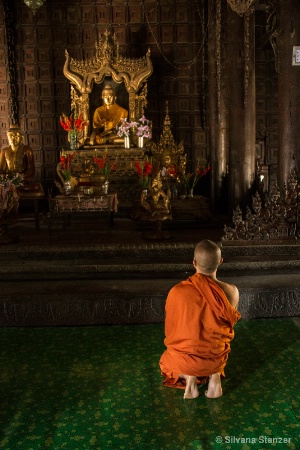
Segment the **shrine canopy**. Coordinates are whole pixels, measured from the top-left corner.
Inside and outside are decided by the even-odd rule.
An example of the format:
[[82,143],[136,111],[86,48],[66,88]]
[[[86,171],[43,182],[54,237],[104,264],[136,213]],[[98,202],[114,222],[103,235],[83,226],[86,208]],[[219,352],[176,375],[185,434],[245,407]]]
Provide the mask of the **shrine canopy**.
[[91,134],[92,128],[92,119],[94,111],[101,101],[101,97],[99,93],[108,82],[117,92],[118,100],[122,102],[122,107],[128,110],[128,121],[134,121],[142,116],[147,103],[147,80],[152,73],[153,69],[149,49],[144,57],[138,58],[128,58],[119,54],[119,44],[115,36],[111,36],[110,32],[106,31],[103,37],[99,36],[99,40],[95,44],[95,57],[79,60],[75,59],[70,56],[66,49],[65,54],[66,58],[63,70],[64,74],[71,84],[71,107],[74,117],[78,117],[81,113],[87,124],[84,128],[81,138],[81,143],[85,142],[86,138]]

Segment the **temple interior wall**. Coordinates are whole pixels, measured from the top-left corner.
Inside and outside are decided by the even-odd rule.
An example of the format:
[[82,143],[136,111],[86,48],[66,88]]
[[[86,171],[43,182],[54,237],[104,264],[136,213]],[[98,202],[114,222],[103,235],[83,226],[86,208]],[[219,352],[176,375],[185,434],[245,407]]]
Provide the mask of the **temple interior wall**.
[[[35,14],[20,0],[4,0],[11,14],[14,42],[7,42],[4,11],[0,7],[0,148],[7,145],[6,132],[9,126],[11,112],[10,95],[10,83],[15,81],[18,120],[24,135],[24,141],[34,150],[37,175],[47,188],[53,181],[60,150],[68,146],[66,133],[59,124],[60,113],[70,111],[70,83],[63,74],[66,48],[72,57],[79,59],[93,57],[95,41],[107,28],[115,33],[120,45],[120,52],[129,57],[142,57],[150,47],[153,66],[153,73],[148,81],[148,104],[144,113],[153,123],[153,141],[158,141],[162,130],[167,101],[174,137],[177,142],[183,141],[189,161],[199,159],[203,161],[211,159],[207,136],[207,38],[207,19],[212,12],[210,0],[170,0],[144,1],[130,0],[125,2],[117,0],[104,1],[100,0],[47,0]],[[256,85],[257,157],[269,166],[271,180],[275,180],[277,168],[278,134],[277,76],[275,68],[273,50],[266,36],[266,14],[264,2],[260,2],[256,12]],[[222,19],[222,77],[226,78],[226,21]],[[10,80],[8,67],[13,55],[16,67],[15,80]],[[224,3],[222,14],[226,14]]]

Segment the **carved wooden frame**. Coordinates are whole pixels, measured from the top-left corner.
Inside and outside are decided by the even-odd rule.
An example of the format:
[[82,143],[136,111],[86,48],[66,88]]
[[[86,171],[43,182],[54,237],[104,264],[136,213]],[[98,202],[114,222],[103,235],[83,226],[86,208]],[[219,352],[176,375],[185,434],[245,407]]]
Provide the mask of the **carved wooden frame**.
[[128,58],[124,57],[119,54],[119,45],[115,37],[106,31],[103,40],[100,35],[99,42],[95,42],[95,57],[82,60],[77,60],[71,57],[66,49],[65,52],[66,59],[63,70],[64,75],[71,81],[71,109],[76,118],[82,113],[83,119],[89,123],[83,130],[82,142],[90,133],[90,94],[92,93],[94,83],[101,84],[105,79],[105,77],[111,77],[114,82],[119,83],[124,83],[126,89],[128,93],[129,101],[128,109],[129,115],[128,120],[133,121],[141,117],[147,104],[147,86],[146,81],[153,71],[149,48],[144,58]]

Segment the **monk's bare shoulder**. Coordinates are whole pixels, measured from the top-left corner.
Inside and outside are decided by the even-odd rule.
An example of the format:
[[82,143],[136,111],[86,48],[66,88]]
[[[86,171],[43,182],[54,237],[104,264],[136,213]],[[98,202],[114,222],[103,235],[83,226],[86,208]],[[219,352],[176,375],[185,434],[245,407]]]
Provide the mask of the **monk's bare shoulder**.
[[231,305],[235,308],[238,306],[239,300],[239,292],[236,286],[231,284],[226,283],[219,280],[216,280],[216,283],[222,288],[225,293],[227,298]]

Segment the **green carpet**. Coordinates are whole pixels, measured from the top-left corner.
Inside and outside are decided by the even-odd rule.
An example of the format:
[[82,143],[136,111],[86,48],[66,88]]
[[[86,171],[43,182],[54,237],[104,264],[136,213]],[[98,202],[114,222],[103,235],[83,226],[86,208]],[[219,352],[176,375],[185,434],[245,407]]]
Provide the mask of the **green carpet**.
[[99,449],[204,450],[241,450],[300,449],[300,410],[299,387],[300,357],[300,330],[291,318],[241,321],[235,326],[236,336],[233,342],[223,386],[223,398],[208,400],[204,395],[205,386],[200,388],[200,398],[193,400],[183,400],[183,391],[163,387],[158,365],[158,361],[163,349],[163,324],[64,328],[0,328],[1,341],[0,378],[1,382],[0,407],[0,448],[7,450],[65,449],[70,450]]

